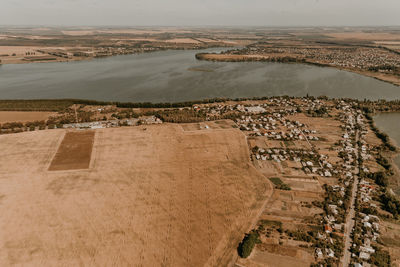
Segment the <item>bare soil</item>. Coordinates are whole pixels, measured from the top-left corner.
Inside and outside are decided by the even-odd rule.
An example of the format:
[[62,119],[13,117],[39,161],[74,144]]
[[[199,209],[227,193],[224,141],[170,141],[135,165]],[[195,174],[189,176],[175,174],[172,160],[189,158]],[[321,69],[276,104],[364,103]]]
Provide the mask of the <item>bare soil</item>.
[[53,159],[49,168],[49,171],[72,170],[81,169],[85,169],[89,168],[91,157],[95,134],[95,131],[79,131],[77,132],[67,132],[56,153]]

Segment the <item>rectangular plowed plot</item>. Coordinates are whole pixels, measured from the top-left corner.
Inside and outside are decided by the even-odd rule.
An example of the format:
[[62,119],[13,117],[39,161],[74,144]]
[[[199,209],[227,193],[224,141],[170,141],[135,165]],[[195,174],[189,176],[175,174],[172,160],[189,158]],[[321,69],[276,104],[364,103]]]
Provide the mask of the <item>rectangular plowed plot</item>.
[[72,170],[81,169],[85,169],[89,168],[91,157],[94,140],[95,131],[84,131],[80,132],[67,132],[64,137],[54,158],[53,159],[49,168],[49,171]]

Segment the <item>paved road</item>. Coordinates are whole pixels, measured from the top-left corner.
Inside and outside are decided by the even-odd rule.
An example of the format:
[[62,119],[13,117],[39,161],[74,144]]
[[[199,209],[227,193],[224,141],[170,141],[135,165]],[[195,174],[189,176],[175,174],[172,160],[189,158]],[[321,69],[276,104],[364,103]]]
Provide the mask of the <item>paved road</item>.
[[[354,180],[351,197],[350,204],[350,210],[346,217],[346,221],[344,229],[344,239],[345,237],[344,244],[345,244],[344,249],[344,254],[340,262],[340,266],[342,267],[346,267],[350,265],[351,253],[349,250],[351,245],[352,240],[350,235],[355,223],[355,212],[354,208],[355,198],[358,190],[358,186],[359,178],[357,174],[358,174],[358,168],[356,168],[356,175],[354,175]],[[357,165],[358,163],[358,154],[359,148],[357,144],[357,142],[359,139],[359,131],[356,131],[356,147],[355,147],[357,151],[356,155]]]
[[351,239],[350,235],[355,223],[354,219],[355,215],[354,205],[356,193],[358,189],[358,181],[359,179],[357,175],[354,180],[354,182],[352,192],[351,205],[349,213],[347,214],[344,234],[345,240],[344,254],[341,260],[341,267],[345,267],[349,266],[351,256],[351,252],[349,251],[351,243]]

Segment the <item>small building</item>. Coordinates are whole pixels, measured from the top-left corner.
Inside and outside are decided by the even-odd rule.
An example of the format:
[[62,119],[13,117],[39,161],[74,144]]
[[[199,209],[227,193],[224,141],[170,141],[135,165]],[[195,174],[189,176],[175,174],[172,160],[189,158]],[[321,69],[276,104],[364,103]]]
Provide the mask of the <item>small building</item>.
[[342,224],[334,224],[334,229],[338,231],[341,231],[342,229]]
[[325,248],[325,252],[327,257],[333,258],[335,255],[332,249],[328,248]]
[[365,260],[369,260],[370,256],[370,254],[365,252],[360,252],[359,256],[361,260],[362,259]]
[[320,248],[316,248],[315,254],[316,252],[316,256],[318,259],[322,259],[323,258],[323,254],[321,249]]
[[324,231],[329,234],[332,233],[332,227],[327,224],[325,224],[324,227]]
[[369,246],[361,246],[360,249],[361,252],[365,252],[370,254],[375,253],[375,249]]

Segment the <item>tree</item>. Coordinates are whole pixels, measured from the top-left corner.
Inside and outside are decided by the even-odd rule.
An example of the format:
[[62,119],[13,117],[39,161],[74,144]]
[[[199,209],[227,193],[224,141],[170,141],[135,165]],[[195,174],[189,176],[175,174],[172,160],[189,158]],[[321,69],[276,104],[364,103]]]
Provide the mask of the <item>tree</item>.
[[255,245],[260,242],[259,238],[259,234],[258,231],[254,230],[253,230],[248,234],[246,234],[244,238],[238,247],[238,252],[239,256],[243,258],[247,258],[251,253]]

